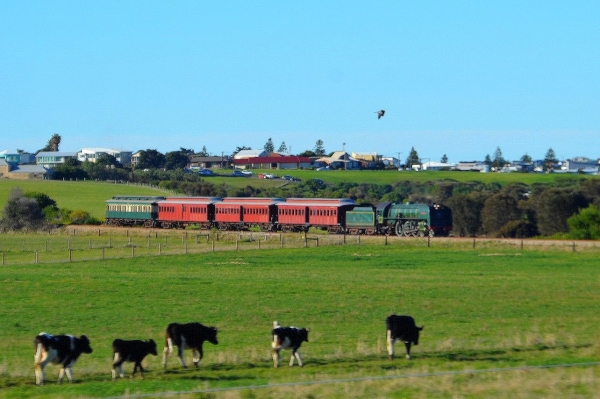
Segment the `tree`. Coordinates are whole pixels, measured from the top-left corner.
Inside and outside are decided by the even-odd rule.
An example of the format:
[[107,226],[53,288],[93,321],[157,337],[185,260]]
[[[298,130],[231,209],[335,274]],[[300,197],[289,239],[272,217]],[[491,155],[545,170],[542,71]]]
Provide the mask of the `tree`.
[[302,157],[313,157],[317,155],[311,150],[306,150],[303,152],[298,154],[297,156]]
[[448,163],[448,158],[446,154],[444,154],[441,159],[440,162],[443,163]]
[[283,153],[287,153],[288,150],[284,140],[281,144],[277,151],[278,152]]
[[446,205],[450,207],[452,211],[453,229],[456,235],[465,236],[473,236],[477,234],[481,225],[481,212],[485,198],[478,192],[473,192],[469,194],[456,193],[447,200]]
[[578,214],[566,219],[570,229],[569,236],[574,239],[579,239],[594,240],[600,238],[600,211],[595,205],[591,205],[588,207],[581,210]]
[[546,172],[550,172],[553,170],[555,165],[558,161],[556,158],[554,151],[551,147],[547,152],[543,161],[543,170]]
[[570,230],[567,222],[568,218],[578,213],[580,209],[586,208],[589,205],[584,195],[579,191],[571,189],[549,188],[541,191],[535,198],[537,219],[538,229],[542,235],[552,235],[558,233],[566,233]]
[[406,161],[407,168],[411,169],[413,165],[419,165],[420,163],[419,157],[417,151],[412,147]]
[[201,151],[195,155],[202,157],[208,157],[209,155],[205,146],[203,146]]
[[251,147],[243,146],[239,146],[234,150],[234,154],[236,154],[240,152],[240,151],[247,150],[251,150]]
[[165,157],[166,156],[154,149],[141,150],[139,160],[137,165],[137,169],[154,169],[163,168],[166,161]]
[[36,199],[26,197],[20,188],[16,187],[11,189],[10,194],[3,211],[3,217],[0,221],[0,227],[9,230],[36,230],[44,226],[44,216]]
[[323,141],[319,139],[319,140],[316,141],[314,149],[315,156],[321,156],[325,155],[326,151],[325,150]]
[[491,164],[491,166],[497,168],[501,168],[506,164],[506,160],[503,157],[500,147],[497,147],[497,148],[494,154],[494,158]]
[[171,170],[182,169],[186,168],[189,162],[189,150],[182,148],[178,151],[167,152],[165,155],[165,159],[164,168],[167,170]]
[[96,160],[96,164],[101,165],[105,167],[122,167],[122,166],[118,161],[115,156],[108,154],[104,153],[99,156]]
[[59,147],[61,140],[61,136],[56,133],[52,135],[46,146],[39,150],[38,152],[55,151],[59,151]]
[[526,153],[521,157],[520,161],[524,163],[530,163],[532,162],[532,158]]
[[264,150],[268,152],[269,154],[273,152],[274,152],[274,146],[273,142],[271,138],[269,138],[265,144],[264,146]]
[[490,155],[488,154],[485,156],[484,163],[485,164],[489,166],[493,165],[492,164],[492,161]]
[[481,213],[483,230],[488,234],[496,235],[503,226],[512,221],[520,219],[521,212],[518,206],[518,201],[513,197],[504,192],[500,192],[489,197],[485,202]]

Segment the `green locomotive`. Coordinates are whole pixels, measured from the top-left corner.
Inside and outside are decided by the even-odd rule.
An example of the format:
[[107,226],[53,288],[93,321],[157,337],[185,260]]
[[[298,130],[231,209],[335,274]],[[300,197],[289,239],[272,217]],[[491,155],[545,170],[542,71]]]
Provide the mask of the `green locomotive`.
[[429,205],[424,204],[383,202],[375,206],[358,206],[346,213],[346,232],[350,234],[395,234],[399,236],[447,236],[452,228],[452,214],[449,208],[439,204]]

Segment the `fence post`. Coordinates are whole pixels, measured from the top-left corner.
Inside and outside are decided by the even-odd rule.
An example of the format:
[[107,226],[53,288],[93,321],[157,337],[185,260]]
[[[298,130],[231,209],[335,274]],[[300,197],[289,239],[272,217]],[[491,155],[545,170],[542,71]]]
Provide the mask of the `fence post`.
[[213,238],[212,245],[212,252],[216,251],[215,250],[215,242]]
[[388,245],[388,236],[387,234],[383,237],[385,237],[384,241],[384,245]]
[[132,250],[132,259],[135,255],[135,246],[131,246]]
[[161,255],[161,243],[158,244],[159,255]]
[[476,245],[476,240],[474,236],[473,239],[472,248],[474,249]]
[[572,252],[576,252],[575,246],[575,242],[573,242],[572,245]]
[[258,245],[258,249],[260,249],[260,239],[257,240]]
[[316,241],[316,247],[319,247],[319,239],[317,236]]
[[109,236],[109,248],[112,248],[112,236]]
[[521,239],[521,243],[520,244],[521,250],[523,250],[523,239]]
[[357,237],[357,244],[360,245],[361,243],[361,238],[360,233]]
[[38,252],[36,249],[35,254],[35,261],[36,265],[38,262],[38,258],[39,260],[38,256]]
[[106,259],[105,258],[105,247],[102,247],[102,260]]
[[189,243],[185,242],[185,253],[187,256],[188,252],[188,244]]
[[72,250],[70,249],[68,250],[69,254],[69,262],[73,261],[72,260]]
[[239,240],[236,239],[236,250],[239,250]]
[[306,234],[305,233],[304,237],[305,249],[308,245],[308,239]]
[[430,237],[428,234],[427,239],[427,246],[429,249],[430,245]]

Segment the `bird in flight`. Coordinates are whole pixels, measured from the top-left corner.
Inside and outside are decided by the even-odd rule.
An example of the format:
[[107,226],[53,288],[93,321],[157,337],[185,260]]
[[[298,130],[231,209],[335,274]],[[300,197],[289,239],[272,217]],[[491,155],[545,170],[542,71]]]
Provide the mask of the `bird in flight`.
[[378,119],[379,119],[384,116],[385,112],[385,110],[382,110],[374,112],[378,114]]

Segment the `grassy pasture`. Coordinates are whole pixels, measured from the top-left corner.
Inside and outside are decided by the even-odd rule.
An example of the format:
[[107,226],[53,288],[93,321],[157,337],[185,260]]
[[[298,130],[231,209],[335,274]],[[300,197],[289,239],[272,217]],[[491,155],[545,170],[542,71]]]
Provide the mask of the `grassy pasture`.
[[[600,350],[599,315],[600,272],[597,265],[598,251],[522,250],[489,244],[481,248],[447,244],[424,249],[421,242],[407,240],[400,245],[354,245],[256,251],[236,251],[113,260],[31,265],[7,265],[1,267],[0,316],[0,397],[97,397],[351,378],[406,376],[398,379],[360,381],[183,395],[176,397],[213,397],[217,398],[288,397],[594,397],[599,387],[598,366],[469,373],[465,371],[599,361]],[[162,349],[164,329],[169,322],[194,320],[219,327],[219,345],[205,344],[205,355],[199,370],[183,370],[172,356],[166,372],[161,369],[160,358],[148,357],[146,378],[110,383],[111,341],[117,337],[128,339],[155,339]],[[57,366],[47,367],[48,385],[35,388],[32,365],[34,336],[41,331],[89,335],[95,353],[83,355],[73,370],[78,383],[56,386]],[[391,363],[386,357],[384,318],[391,313],[411,314],[424,328],[420,344],[414,348],[412,362],[399,357]],[[271,321],[311,328],[310,341],[302,346],[305,368],[288,368],[289,352],[283,357],[281,369],[273,370],[269,347]]]

